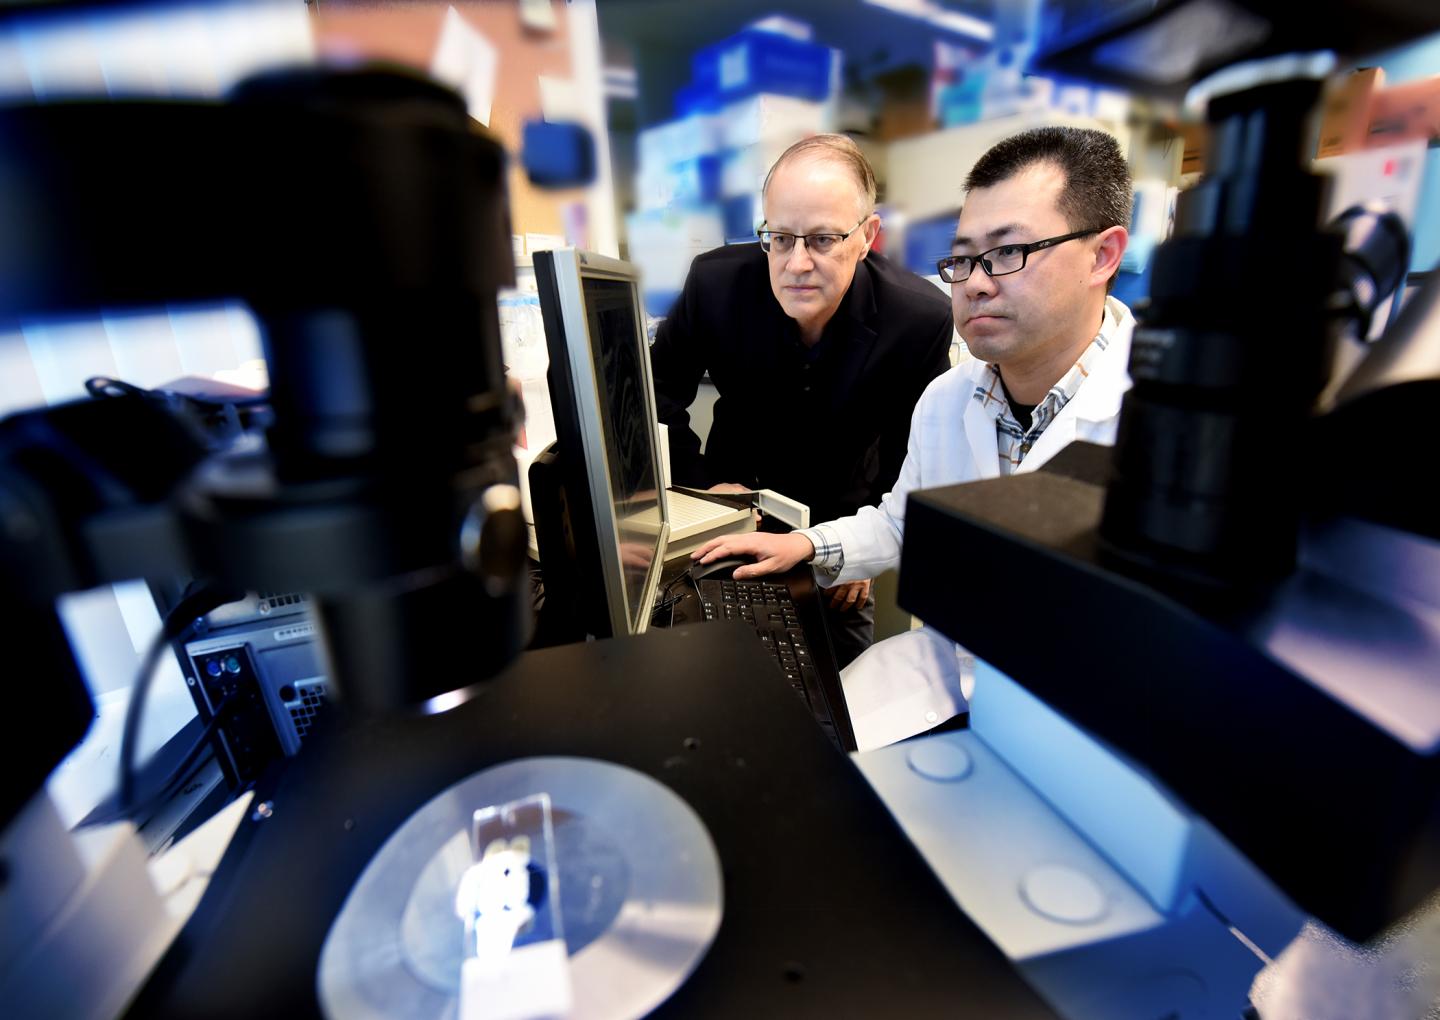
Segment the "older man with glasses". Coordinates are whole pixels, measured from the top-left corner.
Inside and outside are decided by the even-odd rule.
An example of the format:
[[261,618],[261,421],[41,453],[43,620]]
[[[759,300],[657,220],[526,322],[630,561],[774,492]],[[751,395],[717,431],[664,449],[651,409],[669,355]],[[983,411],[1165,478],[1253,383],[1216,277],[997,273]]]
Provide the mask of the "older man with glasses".
[[[736,570],[737,579],[783,570],[808,559],[832,584],[871,575],[899,564],[906,496],[911,490],[990,478],[1037,468],[1074,439],[1113,444],[1123,395],[1129,385],[1127,362],[1134,320],[1127,306],[1108,294],[1128,240],[1132,187],[1125,160],[1110,135],[1073,128],[1040,128],[1003,140],[982,156],[970,173],[952,254],[939,262],[940,277],[950,284],[955,321],[975,360],[962,363],[929,386],[916,407],[905,461],[895,487],[876,505],[794,534],[735,536],[709,543],[695,554],[702,562],[737,554],[756,556],[758,563]],[[922,628],[876,644],[843,673],[845,694],[862,751],[966,718],[964,651],[932,629]],[[956,598],[986,598],[986,577],[956,577]]]
[[[765,219],[757,244],[728,246],[696,258],[679,300],[658,330],[651,354],[659,418],[669,426],[672,476],[680,484],[725,489],[773,488],[810,506],[813,521],[842,517],[875,503],[894,486],[905,457],[911,414],[925,386],[947,369],[954,324],[944,293],[872,250],[880,230],[874,173],[858,147],[843,135],[816,135],[788,148],[770,170],[763,192]],[[846,664],[868,647],[874,634],[870,575],[851,574],[829,590],[830,630],[839,663]],[[704,452],[689,424],[688,410],[707,371],[719,394]]]

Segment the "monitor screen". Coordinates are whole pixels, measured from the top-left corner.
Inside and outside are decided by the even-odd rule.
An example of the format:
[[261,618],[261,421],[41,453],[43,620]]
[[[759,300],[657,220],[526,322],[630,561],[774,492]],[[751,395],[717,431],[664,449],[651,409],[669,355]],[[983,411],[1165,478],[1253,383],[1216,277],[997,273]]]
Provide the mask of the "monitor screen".
[[636,268],[623,262],[571,248],[535,253],[536,282],[550,357],[548,376],[557,440],[545,472],[542,497],[535,494],[536,468],[531,468],[532,497],[547,607],[556,606],[554,618],[565,617],[557,632],[574,641],[578,633],[602,637],[645,631],[657,587],[669,530],[660,487],[662,475],[658,430]]
[[610,499],[616,527],[626,603],[630,621],[639,619],[648,573],[657,553],[658,487],[656,471],[655,424],[650,408],[648,373],[644,365],[645,350],[639,331],[634,283],[582,274],[582,288],[595,369]]

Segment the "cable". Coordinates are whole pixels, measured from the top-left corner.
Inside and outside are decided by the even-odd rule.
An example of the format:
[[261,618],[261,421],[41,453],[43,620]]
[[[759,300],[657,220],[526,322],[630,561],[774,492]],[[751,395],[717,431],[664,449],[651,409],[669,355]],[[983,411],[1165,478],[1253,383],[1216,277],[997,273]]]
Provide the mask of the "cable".
[[152,641],[142,659],[127,707],[120,748],[117,808],[122,814],[131,810],[134,794],[135,776],[134,757],[143,709],[161,657],[172,641],[187,631],[198,620],[220,606],[244,598],[244,593],[214,583],[206,583],[184,597],[168,613],[161,628]]
[[[231,694],[223,700],[180,761],[154,791],[138,803],[128,808],[121,807],[118,802],[115,810],[101,816],[87,816],[83,823],[88,826],[107,824],[135,817],[143,813],[158,800],[165,796],[176,786],[182,786],[198,771],[195,767],[201,751],[205,750],[215,731],[232,709],[235,695]],[[209,760],[198,760],[202,766]]]
[[1197,885],[1191,890],[1198,900],[1228,931],[1233,937],[1267,966],[1274,962],[1270,956],[1231,921]]
[[662,612],[669,609],[670,614],[667,626],[673,625],[674,621],[674,607],[684,600],[684,595],[677,595],[665,599],[655,604],[652,608],[651,620],[653,624],[657,616]]
[[245,408],[268,404],[269,396],[263,393],[250,396],[213,396],[172,391],[147,389],[125,381],[103,376],[95,376],[86,380],[84,385],[88,394],[94,398],[113,398],[127,396],[136,396],[164,402],[177,401],[193,404],[208,409],[221,408],[228,405],[238,408]]
[[698,587],[695,583],[692,575],[693,569],[693,563],[684,573],[672,579],[660,589],[658,598],[652,609],[651,621],[654,621],[655,616],[667,609],[671,612],[668,625],[674,625],[674,607],[684,600],[684,595],[680,594],[672,596],[671,591],[676,585],[688,579],[698,592]]
[[142,401],[177,419],[191,434],[192,438],[213,453],[230,448],[245,435],[265,427],[273,420],[268,393],[249,395],[199,395],[167,390],[152,390],[105,376],[94,376],[85,381],[86,392],[95,400],[112,400],[123,399]]
[[125,396],[137,396],[148,397],[154,395],[150,391],[130,383],[103,376],[96,376],[86,380],[84,385],[87,392],[92,398],[113,398]]
[[166,793],[172,786],[182,785],[194,771],[191,767],[196,761],[201,751],[205,749],[218,726],[230,712],[237,695],[232,693],[221,701],[217,708],[179,764],[171,772],[152,797]]
[[693,576],[694,565],[693,562],[687,568],[685,572],[679,575],[666,584],[661,591],[662,598],[668,598],[671,590],[675,585],[688,580],[698,595],[699,590]]

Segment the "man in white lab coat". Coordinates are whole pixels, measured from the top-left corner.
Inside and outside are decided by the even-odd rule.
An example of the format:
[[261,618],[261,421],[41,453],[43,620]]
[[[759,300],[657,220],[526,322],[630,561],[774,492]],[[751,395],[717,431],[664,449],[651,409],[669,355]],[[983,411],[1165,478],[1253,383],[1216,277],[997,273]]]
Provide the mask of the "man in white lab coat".
[[[784,570],[809,559],[823,585],[869,577],[899,565],[906,499],[910,491],[1034,470],[1074,439],[1113,444],[1123,395],[1129,386],[1127,365],[1134,320],[1126,306],[1108,294],[1128,240],[1132,189],[1126,163],[1113,138],[1100,132],[1070,128],[1040,128],[1005,139],[982,156],[970,173],[952,255],[939,263],[941,278],[950,283],[955,322],[974,359],[963,362],[928,385],[913,414],[907,452],[898,481],[878,506],[789,535],[755,534],[719,538],[695,552],[701,563],[732,555],[753,555],[758,562],[735,570],[737,580]],[[962,683],[963,649],[929,627],[878,642],[841,674],[860,750],[877,747],[926,731],[968,709]],[[984,577],[956,579],[983,592]]]

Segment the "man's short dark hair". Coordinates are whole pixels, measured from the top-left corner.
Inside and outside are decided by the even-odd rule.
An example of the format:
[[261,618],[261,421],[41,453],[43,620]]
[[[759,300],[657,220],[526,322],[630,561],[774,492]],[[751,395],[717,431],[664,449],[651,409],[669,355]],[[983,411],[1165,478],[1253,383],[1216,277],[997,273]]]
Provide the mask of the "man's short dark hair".
[[1113,137],[1101,131],[1069,127],[1045,127],[1029,130],[1002,140],[985,153],[973,167],[965,183],[965,191],[995,186],[1035,164],[1046,163],[1059,167],[1065,177],[1065,184],[1059,199],[1059,208],[1071,230],[1104,229],[1114,226],[1129,227],[1132,204],[1132,183],[1126,161]]

